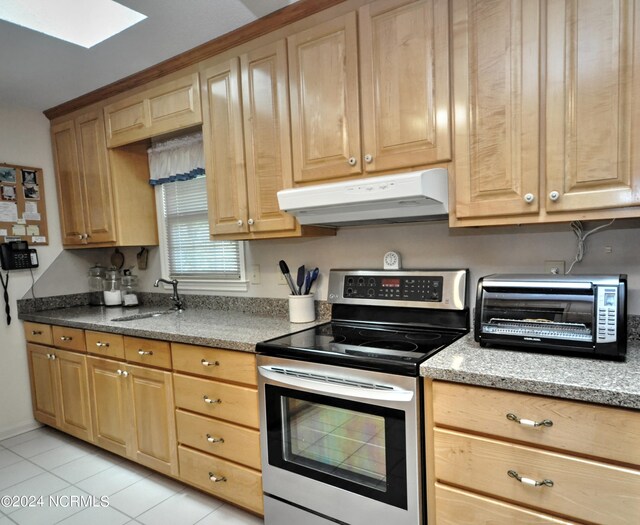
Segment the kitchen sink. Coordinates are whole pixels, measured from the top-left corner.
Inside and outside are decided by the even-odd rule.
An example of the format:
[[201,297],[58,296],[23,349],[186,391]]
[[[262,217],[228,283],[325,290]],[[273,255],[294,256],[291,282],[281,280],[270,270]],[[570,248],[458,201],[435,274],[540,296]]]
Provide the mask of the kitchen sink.
[[170,310],[157,311],[151,312],[142,313],[119,317],[111,319],[111,321],[118,322],[122,322],[138,320],[157,317],[162,316],[168,314],[177,313],[181,311],[181,310],[170,309]]

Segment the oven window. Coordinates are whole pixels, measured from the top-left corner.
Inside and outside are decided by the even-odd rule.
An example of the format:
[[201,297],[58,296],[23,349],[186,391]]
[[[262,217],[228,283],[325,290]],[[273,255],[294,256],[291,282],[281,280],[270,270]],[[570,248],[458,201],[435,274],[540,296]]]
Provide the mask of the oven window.
[[334,475],[385,492],[387,488],[385,448],[385,417],[366,414],[347,409],[286,397],[282,397],[283,413],[285,415],[284,460]]
[[283,388],[265,384],[265,394],[267,414],[269,464],[320,481],[403,508],[407,507],[406,450],[406,437],[404,411]]
[[535,294],[515,291],[487,292],[483,295],[481,320],[483,333],[543,337],[589,342],[593,341],[594,296],[590,289],[586,294],[565,294],[561,293]]

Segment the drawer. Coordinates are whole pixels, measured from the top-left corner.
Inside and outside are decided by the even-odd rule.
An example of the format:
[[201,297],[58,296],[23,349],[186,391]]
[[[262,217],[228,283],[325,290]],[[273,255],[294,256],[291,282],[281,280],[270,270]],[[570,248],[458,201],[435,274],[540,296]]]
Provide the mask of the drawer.
[[124,343],[124,339],[122,335],[102,332],[85,331],[87,350],[90,353],[105,357],[110,357],[120,359],[125,359]]
[[124,336],[124,340],[125,356],[127,361],[168,369],[172,368],[171,358],[170,343],[162,341]]
[[567,521],[496,500],[442,485],[437,482],[436,487],[436,513],[438,525],[476,525],[481,523],[490,524],[529,525],[578,525],[574,522]]
[[82,352],[86,352],[84,330],[60,326],[52,326],[53,341],[53,345],[59,348],[78,351]]
[[174,378],[175,400],[177,407],[258,429],[259,425],[258,408],[258,397],[257,390],[251,388],[228,384],[210,380],[186,376],[175,373]]
[[172,343],[173,363],[175,370],[210,377],[216,379],[253,385],[257,385],[257,372],[255,354],[249,353],[197,346],[178,343]]
[[176,415],[176,420],[178,436],[178,441],[183,444],[250,467],[257,470],[261,470],[259,431],[246,428],[230,423],[177,410]]
[[51,326],[46,324],[30,322],[24,322],[24,328],[26,341],[40,344],[49,345],[53,345],[53,338]]
[[[609,459],[640,466],[640,411],[629,410],[547,397],[473,386],[433,381],[434,420],[436,425],[481,433],[586,455]],[[520,424],[507,418],[508,413],[520,418],[538,422],[548,420],[552,422],[552,426],[533,427]]]
[[[436,429],[434,433],[435,463],[435,478],[439,481],[478,491],[555,514],[560,514],[580,520],[611,525],[634,523],[640,515],[640,471],[527,447],[444,429]],[[523,483],[508,474],[510,470],[523,477],[539,481],[550,480],[554,486],[534,486]]]
[[[178,450],[180,473],[180,478],[214,495],[260,514],[263,514],[263,502],[261,473],[257,471],[229,462],[225,460],[186,448],[180,444]],[[220,479],[220,481],[212,481],[212,477]]]

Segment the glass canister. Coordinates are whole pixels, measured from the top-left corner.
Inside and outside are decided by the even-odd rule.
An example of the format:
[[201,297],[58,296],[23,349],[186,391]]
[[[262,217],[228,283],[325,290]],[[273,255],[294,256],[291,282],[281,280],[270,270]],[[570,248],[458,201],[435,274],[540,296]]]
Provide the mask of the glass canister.
[[121,296],[121,278],[118,270],[113,267],[106,271],[103,295],[104,297],[104,304],[107,306],[120,306],[122,301]]
[[138,276],[132,275],[130,270],[126,269],[122,278],[121,294],[122,296],[122,306],[126,307],[139,305],[138,290]]
[[89,305],[100,306],[105,304],[104,295],[105,272],[106,268],[98,264],[94,265],[96,266],[90,268],[88,272],[89,298]]

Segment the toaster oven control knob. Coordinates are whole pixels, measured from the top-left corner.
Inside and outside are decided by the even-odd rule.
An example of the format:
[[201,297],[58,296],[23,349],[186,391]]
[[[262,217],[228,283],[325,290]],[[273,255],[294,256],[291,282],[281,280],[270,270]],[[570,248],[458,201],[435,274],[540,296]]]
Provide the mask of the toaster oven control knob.
[[559,192],[554,190],[549,193],[549,199],[554,202],[558,200],[560,196]]
[[528,193],[524,195],[524,201],[529,204],[533,202],[535,199],[534,195],[532,193]]

